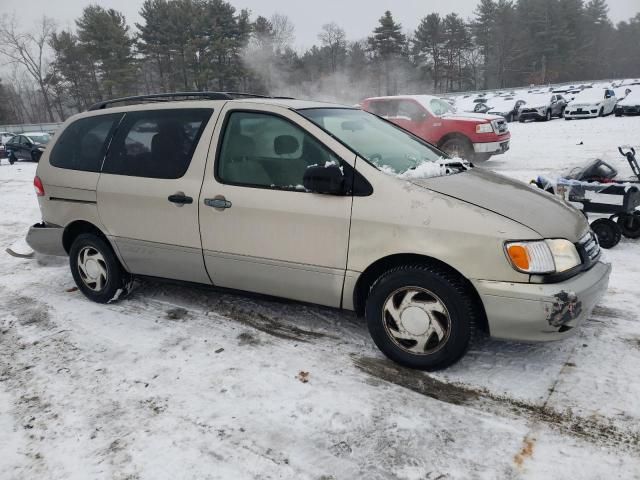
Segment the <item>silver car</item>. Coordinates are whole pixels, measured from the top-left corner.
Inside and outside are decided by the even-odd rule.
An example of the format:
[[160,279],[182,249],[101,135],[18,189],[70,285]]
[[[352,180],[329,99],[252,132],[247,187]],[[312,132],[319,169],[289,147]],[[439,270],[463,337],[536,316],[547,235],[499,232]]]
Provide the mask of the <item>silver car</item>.
[[607,288],[611,266],[600,261],[600,248],[582,213],[543,191],[447,157],[434,147],[383,119],[355,108],[318,102],[263,98],[238,98],[225,94],[213,94],[194,100],[147,103],[142,97],[136,105],[119,107],[111,101],[67,120],[41,158],[34,181],[43,220],[32,227],[26,239],[36,252],[69,256],[71,272],[80,291],[96,302],[109,303],[125,296],[135,276],[159,277],[249,291],[354,311],[365,318],[374,341],[386,356],[401,364],[418,369],[441,369],[462,358],[479,329],[499,338],[532,341],[557,340],[569,335],[586,319]]

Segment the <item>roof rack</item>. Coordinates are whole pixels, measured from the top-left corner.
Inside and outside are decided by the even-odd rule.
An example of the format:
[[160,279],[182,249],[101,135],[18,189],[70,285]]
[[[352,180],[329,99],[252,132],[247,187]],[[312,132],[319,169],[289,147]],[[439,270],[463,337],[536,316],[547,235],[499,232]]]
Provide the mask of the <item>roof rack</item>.
[[273,97],[241,92],[182,92],[166,93],[132,96],[113,99],[99,102],[89,107],[89,111],[99,110],[109,108],[111,105],[119,103],[133,103],[156,102],[194,99],[213,100],[231,100],[239,98],[265,98],[292,99],[289,97]]

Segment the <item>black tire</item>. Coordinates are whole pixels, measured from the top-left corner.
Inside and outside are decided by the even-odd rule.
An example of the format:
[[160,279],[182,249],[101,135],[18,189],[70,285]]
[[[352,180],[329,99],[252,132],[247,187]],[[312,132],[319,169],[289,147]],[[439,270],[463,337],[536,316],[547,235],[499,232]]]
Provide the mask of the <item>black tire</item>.
[[623,235],[627,238],[632,239],[636,239],[640,238],[640,212],[634,212],[634,214],[626,214],[620,215],[617,219],[617,224],[620,228]]
[[552,114],[552,110],[550,109],[548,109],[546,113],[546,115],[544,121],[548,121],[552,120],[553,116]]
[[564,118],[565,111],[566,107],[562,107],[562,109],[561,110],[558,118]]
[[468,139],[460,137],[456,137],[448,140],[441,144],[440,149],[446,153],[450,156],[454,158],[459,157],[466,160],[473,161],[473,157],[474,153],[472,144]]
[[[127,294],[131,280],[131,276],[124,270],[111,247],[104,239],[95,234],[90,233],[81,234],[74,240],[69,253],[70,265],[72,275],[79,290],[89,299],[98,303],[110,303]],[[88,282],[83,279],[83,275],[79,266],[80,261],[79,257],[84,250],[98,252],[104,261],[95,261],[106,271],[106,279],[101,288],[94,288],[89,285],[94,282]]]
[[615,111],[615,116],[618,117],[622,117],[622,113],[618,111]]
[[525,119],[521,118],[519,119],[519,123],[525,123]]
[[31,160],[34,162],[38,163],[40,159],[42,153],[33,151],[31,153]]
[[598,238],[600,246],[605,249],[610,249],[616,246],[620,241],[623,233],[617,223],[609,219],[601,218],[591,223],[591,227]]
[[[423,265],[408,265],[396,268],[385,273],[374,283],[366,303],[365,314],[370,334],[377,346],[388,358],[406,367],[423,370],[435,370],[445,368],[456,362],[465,354],[475,335],[479,309],[469,289],[462,280],[453,274],[439,268]],[[391,332],[400,332],[400,328],[385,308],[389,301],[396,303],[393,295],[403,295],[403,289],[420,289],[427,298],[444,305],[447,315],[432,312],[428,314],[428,331],[434,321],[441,327],[440,332],[447,332],[443,339],[439,339],[439,333],[435,338],[437,345],[431,348],[431,352],[427,351],[435,333],[432,331],[422,353],[410,353],[407,348],[416,348],[416,344],[411,345],[412,340],[394,338]],[[407,308],[398,315],[404,315]],[[424,305],[431,305],[431,300]],[[444,322],[447,326],[442,328]]]
[[600,117],[604,117],[604,107],[601,107],[599,112],[598,115]]
[[8,157],[10,164],[13,165],[16,161],[17,163],[17,158],[16,158],[14,153],[12,151]]

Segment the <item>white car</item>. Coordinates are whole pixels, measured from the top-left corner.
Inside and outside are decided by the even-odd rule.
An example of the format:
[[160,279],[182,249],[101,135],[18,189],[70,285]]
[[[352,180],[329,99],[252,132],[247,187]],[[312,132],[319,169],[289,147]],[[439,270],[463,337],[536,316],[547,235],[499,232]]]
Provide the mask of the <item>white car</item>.
[[581,118],[589,118],[600,117],[613,114],[617,100],[614,91],[610,89],[596,88],[591,88],[584,90],[575,96],[575,97],[567,106],[564,113],[565,120],[569,120]]

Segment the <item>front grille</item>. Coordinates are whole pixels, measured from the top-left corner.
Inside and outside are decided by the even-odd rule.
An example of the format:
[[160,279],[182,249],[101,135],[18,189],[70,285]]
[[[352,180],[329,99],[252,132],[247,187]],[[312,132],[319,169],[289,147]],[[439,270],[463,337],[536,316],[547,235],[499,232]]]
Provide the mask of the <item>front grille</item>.
[[590,231],[582,237],[578,243],[578,247],[582,257],[583,257],[583,263],[590,264],[594,262],[599,258],[601,251],[596,235],[591,231]]
[[528,109],[523,109],[522,108],[521,113],[529,114],[527,113],[538,113],[537,109],[527,108]]

